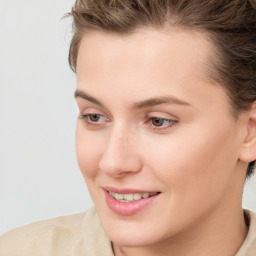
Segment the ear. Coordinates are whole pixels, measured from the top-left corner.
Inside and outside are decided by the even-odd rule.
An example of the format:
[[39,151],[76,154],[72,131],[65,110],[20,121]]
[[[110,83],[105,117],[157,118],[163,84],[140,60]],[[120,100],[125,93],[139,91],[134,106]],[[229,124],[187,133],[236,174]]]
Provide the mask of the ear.
[[247,132],[243,142],[239,157],[239,159],[245,162],[251,162],[255,160],[256,160],[256,100],[252,105],[250,110],[249,112],[249,116],[247,116]]

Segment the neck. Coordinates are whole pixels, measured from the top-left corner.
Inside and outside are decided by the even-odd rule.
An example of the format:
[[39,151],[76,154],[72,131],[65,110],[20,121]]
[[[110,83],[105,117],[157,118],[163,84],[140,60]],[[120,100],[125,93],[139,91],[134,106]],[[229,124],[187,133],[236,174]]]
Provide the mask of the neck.
[[223,255],[231,256],[236,254],[246,238],[248,232],[248,228],[246,225],[242,208],[235,211],[219,211],[217,208],[212,214],[200,220],[187,230],[176,236],[160,243],[153,245],[137,248],[128,247],[120,247],[114,244],[113,247],[115,256],[147,256],[171,255],[180,256],[193,256],[206,255],[210,256]]

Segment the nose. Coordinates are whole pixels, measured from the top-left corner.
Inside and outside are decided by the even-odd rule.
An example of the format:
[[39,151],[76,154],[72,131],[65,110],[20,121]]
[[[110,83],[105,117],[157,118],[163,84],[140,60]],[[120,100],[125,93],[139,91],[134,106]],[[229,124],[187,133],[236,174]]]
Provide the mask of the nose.
[[132,174],[138,173],[142,168],[142,164],[138,149],[136,146],[135,136],[130,133],[123,131],[119,129],[119,130],[112,131],[106,143],[105,149],[103,153],[99,163],[99,167],[100,171],[104,172],[108,175],[117,178]]

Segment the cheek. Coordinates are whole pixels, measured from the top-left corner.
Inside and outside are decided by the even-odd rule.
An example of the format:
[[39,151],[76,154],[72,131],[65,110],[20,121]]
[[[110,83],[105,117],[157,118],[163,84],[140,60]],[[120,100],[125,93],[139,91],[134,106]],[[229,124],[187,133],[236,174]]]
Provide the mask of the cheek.
[[86,179],[95,177],[97,175],[98,165],[97,167],[100,157],[100,153],[102,150],[100,145],[102,144],[97,137],[92,134],[89,133],[84,131],[83,125],[78,121],[77,127],[76,130],[76,151],[78,164],[83,175]]
[[166,141],[160,144],[161,146],[150,155],[148,159],[151,159],[151,170],[154,170],[155,179],[160,180],[166,195],[166,208],[172,209],[174,216],[183,216],[184,212],[189,212],[191,216],[187,220],[201,216],[207,211],[211,211],[216,208],[218,204],[228,196],[234,168],[230,163],[235,162],[236,156],[232,131],[229,129],[212,129],[210,128],[203,130],[196,126],[195,129],[189,129],[189,133],[182,133],[174,137],[166,138]]
[[190,132],[182,132],[175,134],[175,136],[167,138],[149,157],[149,159],[155,159],[152,162],[153,170],[159,170],[156,174],[166,185],[166,187],[185,195],[186,190],[189,195],[204,190],[209,194],[215,194],[216,188],[225,189],[226,185],[232,174],[232,171],[236,161],[236,153],[234,145],[234,135],[228,125],[223,130],[223,127],[209,127],[200,125],[198,126],[191,127]]

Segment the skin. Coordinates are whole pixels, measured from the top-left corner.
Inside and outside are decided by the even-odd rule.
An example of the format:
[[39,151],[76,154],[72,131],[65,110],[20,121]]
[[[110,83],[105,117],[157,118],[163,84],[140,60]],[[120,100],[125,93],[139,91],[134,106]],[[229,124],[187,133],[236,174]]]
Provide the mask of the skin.
[[[254,160],[255,152],[255,110],[245,112],[236,119],[232,116],[229,102],[225,89],[210,79],[209,62],[212,58],[213,47],[203,34],[191,31],[143,29],[132,34],[124,36],[101,32],[90,32],[82,39],[78,55],[77,70],[77,89],[81,94],[76,97],[80,115],[77,122],[76,145],[78,162],[105,231],[112,242],[115,255],[145,255],[149,256],[158,255],[192,256],[196,255],[221,256],[235,255],[243,243],[248,231],[244,221],[241,202],[247,162]],[[106,204],[103,188],[107,186],[161,192],[157,199],[140,212],[132,216],[121,216],[111,211]],[[150,98],[172,96],[172,101],[160,104],[141,104]],[[166,119],[160,127],[155,125],[155,118]],[[89,119],[94,114],[98,114],[96,119]],[[82,97],[81,92],[86,93],[87,99]]]

